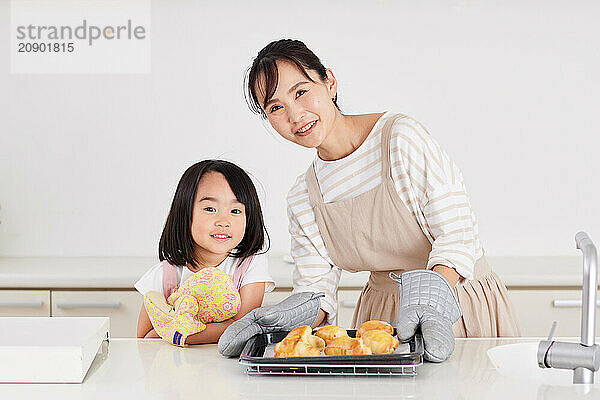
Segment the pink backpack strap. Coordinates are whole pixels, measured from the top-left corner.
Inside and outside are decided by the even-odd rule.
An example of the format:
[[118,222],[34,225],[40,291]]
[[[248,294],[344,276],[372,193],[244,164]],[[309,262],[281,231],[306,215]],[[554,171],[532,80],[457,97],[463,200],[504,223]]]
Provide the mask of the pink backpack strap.
[[163,263],[163,273],[162,277],[163,285],[163,292],[166,300],[174,292],[176,291],[178,286],[177,277],[177,272],[176,267],[165,260]]
[[241,288],[242,278],[248,269],[254,258],[254,254],[250,256],[239,260],[239,261],[234,271],[233,278],[233,282],[238,292]]

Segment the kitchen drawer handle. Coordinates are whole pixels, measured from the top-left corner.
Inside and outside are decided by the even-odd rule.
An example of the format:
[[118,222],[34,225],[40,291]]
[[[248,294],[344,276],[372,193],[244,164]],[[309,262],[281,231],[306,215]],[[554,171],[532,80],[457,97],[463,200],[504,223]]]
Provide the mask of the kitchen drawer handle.
[[44,303],[40,300],[38,301],[0,301],[0,307],[8,307],[29,308],[42,307]]
[[358,301],[356,300],[342,300],[340,303],[341,306],[345,308],[355,308],[357,305]]
[[58,302],[57,307],[61,309],[89,308],[113,308],[115,309],[121,306],[121,301],[109,301],[107,302]]
[[[556,308],[581,308],[582,306],[582,300],[569,299],[565,300],[555,299],[553,302],[553,306]],[[598,300],[596,304],[598,308],[599,306],[600,308],[600,300]]]

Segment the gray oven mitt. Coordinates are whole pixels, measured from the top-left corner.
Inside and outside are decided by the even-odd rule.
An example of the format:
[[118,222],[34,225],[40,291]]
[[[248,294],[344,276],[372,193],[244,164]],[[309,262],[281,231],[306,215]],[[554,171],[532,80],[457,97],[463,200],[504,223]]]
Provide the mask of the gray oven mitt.
[[289,331],[299,326],[304,325],[312,326],[318,315],[320,307],[320,298],[325,296],[324,293],[302,292],[293,294],[277,304],[260,307],[253,310],[239,320],[230,325],[221,336],[218,342],[218,351],[224,356],[231,357],[240,355],[247,341],[255,335],[280,331]]
[[399,276],[391,272],[389,277],[398,282],[400,295],[397,328],[398,338],[402,341],[407,341],[414,336],[416,331],[420,326],[424,344],[424,359],[433,362],[441,362],[447,359],[454,350],[455,340],[451,325],[461,317],[462,312],[456,296],[448,281],[440,274],[431,270],[412,270],[403,273]]

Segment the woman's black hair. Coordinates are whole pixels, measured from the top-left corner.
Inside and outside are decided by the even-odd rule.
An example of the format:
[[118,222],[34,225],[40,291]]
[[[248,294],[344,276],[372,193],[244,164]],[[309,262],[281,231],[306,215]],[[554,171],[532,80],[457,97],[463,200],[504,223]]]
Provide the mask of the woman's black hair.
[[262,253],[266,252],[270,245],[268,233],[265,228],[262,211],[256,189],[251,179],[243,169],[230,162],[222,160],[204,160],[193,165],[185,171],[178,184],[164,228],[159,243],[159,257],[160,261],[166,260],[173,265],[182,266],[189,264],[195,267],[201,267],[194,254],[195,244],[192,235],[191,230],[195,196],[199,182],[203,175],[212,171],[221,173],[225,177],[238,201],[244,204],[246,216],[246,226],[243,238],[231,255],[238,258],[243,258],[261,252],[267,242],[266,248]]
[[[273,96],[276,90],[278,83],[278,70],[276,62],[282,60],[293,63],[304,75],[308,79],[313,82],[315,81],[307,74],[307,69],[314,70],[318,75],[323,83],[327,78],[326,68],[317,56],[302,42],[298,40],[286,39],[281,39],[270,43],[261,50],[253,61],[252,65],[248,69],[245,78],[245,95],[246,101],[249,107],[253,112],[267,118],[264,109],[266,104]],[[261,76],[264,77],[264,88],[265,97],[261,105],[256,93],[257,84]],[[334,105],[339,109],[337,102],[337,92],[333,99]]]

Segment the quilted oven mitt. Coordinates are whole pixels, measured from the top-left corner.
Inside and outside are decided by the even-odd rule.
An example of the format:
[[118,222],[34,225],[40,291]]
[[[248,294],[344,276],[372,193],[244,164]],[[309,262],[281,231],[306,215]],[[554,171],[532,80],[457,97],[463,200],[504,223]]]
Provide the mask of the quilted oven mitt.
[[150,291],[144,297],[144,304],[149,317],[155,330],[160,337],[173,344],[179,346],[183,346],[187,337],[192,334],[197,333],[205,329],[206,325],[197,318],[198,308],[198,303],[196,299],[190,295],[182,296],[176,307],[168,304],[162,293]]
[[229,276],[218,269],[213,267],[207,267],[194,274],[179,287],[166,301],[161,293],[155,292],[150,292],[144,296],[144,304],[155,331],[165,340],[177,346],[184,346],[187,336],[203,331],[207,323],[220,322],[235,316],[238,312],[241,304],[239,294]]
[[399,283],[399,310],[397,326],[397,336],[402,341],[406,341],[413,337],[416,331],[420,326],[424,343],[425,359],[432,362],[441,362],[447,359],[454,350],[455,340],[452,328],[453,323],[461,317],[462,313],[457,297],[447,280],[440,274],[431,270],[410,270],[399,276],[390,272],[390,277]]
[[252,310],[245,316],[228,327],[221,336],[218,343],[218,350],[224,356],[230,357],[239,356],[248,340],[258,334],[282,331],[290,331],[298,326],[305,325],[312,326],[318,315],[320,307],[320,299],[325,293],[302,292],[291,295],[276,305],[265,306]]

